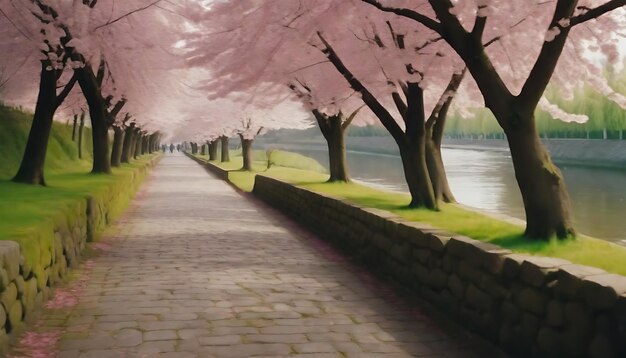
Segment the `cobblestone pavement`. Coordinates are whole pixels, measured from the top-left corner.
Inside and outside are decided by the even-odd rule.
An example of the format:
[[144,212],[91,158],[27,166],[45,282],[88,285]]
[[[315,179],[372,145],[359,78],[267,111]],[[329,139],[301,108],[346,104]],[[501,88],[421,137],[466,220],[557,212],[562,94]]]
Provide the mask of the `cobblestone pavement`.
[[350,357],[403,357],[410,356],[469,357],[492,357],[495,353],[490,348],[429,314],[396,295],[392,289],[359,268],[351,264],[320,240],[299,229],[280,214],[238,193],[227,184],[210,176],[200,166],[184,156],[168,154],[155,169],[126,214],[115,225],[113,231],[93,246],[96,252],[77,269],[70,283],[59,289],[13,349],[11,357],[240,357],[257,356]]

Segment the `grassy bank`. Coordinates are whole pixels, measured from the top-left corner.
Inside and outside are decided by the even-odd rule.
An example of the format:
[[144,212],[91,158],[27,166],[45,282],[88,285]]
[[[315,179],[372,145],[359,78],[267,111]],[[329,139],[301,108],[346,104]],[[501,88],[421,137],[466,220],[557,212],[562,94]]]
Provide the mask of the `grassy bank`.
[[[292,178],[297,178],[296,181],[304,183],[321,182],[327,180],[328,176],[324,167],[313,159],[296,153],[276,150],[270,156],[270,162],[271,164],[268,170],[267,152],[261,151],[253,151],[253,167],[254,173],[259,173],[290,182],[294,182]],[[223,169],[230,171],[229,176],[230,181],[242,190],[251,192],[254,184],[254,175],[253,173],[239,170],[243,167],[243,160],[240,151],[231,151],[231,161],[222,163],[218,161],[213,163],[218,165]],[[200,158],[208,161],[208,155],[195,155]]]
[[[569,240],[533,241],[522,237],[523,227],[516,225],[452,204],[442,204],[439,213],[423,209],[409,209],[407,206],[411,199],[408,195],[380,190],[354,183],[325,183],[329,176],[316,169],[317,165],[312,165],[309,171],[301,165],[298,169],[282,166],[279,159],[274,166],[267,171],[264,161],[255,161],[254,172],[243,172],[238,170],[242,165],[241,157],[233,156],[230,163],[213,163],[225,169],[233,171],[229,175],[231,181],[244,191],[252,191],[254,176],[258,173],[298,185],[322,194],[345,199],[360,205],[390,211],[408,220],[427,223],[445,230],[467,236],[477,240],[493,243],[519,253],[562,258],[580,264],[598,267],[611,272],[626,275],[626,248],[605,241],[587,237],[580,237]],[[286,156],[295,153],[282,152]]]
[[[53,244],[53,223],[63,220],[68,212],[84,205],[85,199],[89,196],[98,198],[106,194],[112,186],[127,182],[135,174],[137,169],[146,165],[154,156],[144,156],[131,164],[126,164],[119,168],[113,168],[113,175],[97,175],[89,174],[91,167],[91,144],[90,133],[87,129],[84,134],[83,151],[85,155],[82,160],[78,159],[77,143],[71,140],[72,128],[62,123],[55,123],[51,135],[46,162],[46,177],[47,187],[13,183],[9,180],[18,170],[30,126],[31,114],[0,106],[0,183],[0,239],[17,241],[20,245],[27,264],[35,265]],[[128,203],[129,198],[116,201],[116,207],[111,209],[112,218],[120,214]]]

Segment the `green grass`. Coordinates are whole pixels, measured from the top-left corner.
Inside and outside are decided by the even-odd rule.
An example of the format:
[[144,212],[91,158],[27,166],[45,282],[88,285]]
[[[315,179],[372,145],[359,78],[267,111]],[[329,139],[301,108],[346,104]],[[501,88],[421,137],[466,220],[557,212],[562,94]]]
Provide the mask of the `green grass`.
[[[272,164],[269,170],[267,168],[267,157],[265,152],[261,151],[253,151],[253,172],[242,171],[243,161],[240,151],[234,150],[230,152],[230,162],[220,162],[218,161],[210,162],[229,172],[229,179],[234,185],[243,190],[249,192],[253,190],[255,172],[290,182],[309,183],[324,181],[328,179],[325,168],[314,159],[295,153],[275,150],[271,156],[272,160]],[[208,161],[208,156],[196,155],[197,157]]]
[[[85,210],[85,198],[90,195],[95,197],[105,194],[111,187],[125,183],[127,179],[136,174],[136,169],[147,164],[154,156],[144,156],[130,164],[125,164],[120,168],[113,168],[113,175],[99,175],[89,174],[91,167],[91,148],[90,131],[85,129],[84,144],[85,159],[79,161],[76,143],[71,141],[72,128],[62,123],[54,123],[47,153],[45,170],[47,187],[14,183],[10,181],[19,166],[30,126],[32,114],[0,106],[0,183],[0,239],[17,241],[20,245],[27,264],[35,266],[52,246],[54,224],[66,219],[72,211]],[[112,215],[120,214],[130,198],[118,201]]]
[[[574,239],[542,241],[528,239],[522,236],[523,227],[463,207],[459,205],[442,203],[438,212],[422,209],[409,209],[410,196],[405,194],[380,190],[354,183],[325,183],[329,176],[319,172],[276,166],[267,171],[262,171],[265,167],[262,162],[255,162],[255,172],[232,171],[229,175],[231,182],[245,191],[251,191],[254,183],[254,176],[258,173],[288,182],[322,194],[346,200],[362,206],[390,211],[407,220],[426,223],[450,232],[470,237],[477,240],[493,243],[516,252],[534,255],[555,257],[565,259],[575,263],[598,267],[610,272],[626,275],[626,248],[602,240],[581,236]],[[224,169],[231,170],[241,168],[241,157],[234,157],[232,163],[214,163]]]

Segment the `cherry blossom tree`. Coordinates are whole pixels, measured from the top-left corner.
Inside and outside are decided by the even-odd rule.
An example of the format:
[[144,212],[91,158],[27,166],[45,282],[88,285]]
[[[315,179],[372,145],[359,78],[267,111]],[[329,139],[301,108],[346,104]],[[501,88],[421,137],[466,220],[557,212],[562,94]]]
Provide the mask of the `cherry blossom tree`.
[[[268,2],[241,1],[236,3],[220,3],[207,18],[213,31],[198,40],[190,42],[198,47],[192,53],[192,63],[209,63],[215,74],[214,91],[221,93],[253,86],[265,81],[286,84],[315,116],[328,143],[331,168],[331,180],[347,180],[343,132],[364,101],[371,111],[360,117],[372,118],[372,112],[393,135],[401,151],[407,180],[412,196],[411,206],[437,207],[437,200],[455,201],[448,186],[439,151],[447,110],[462,78],[463,66],[454,54],[439,59],[441,45],[434,41],[432,31],[406,32],[411,23],[393,16],[382,16],[361,3],[332,1]],[[411,97],[428,103],[422,111],[416,110],[406,115],[407,109],[401,88],[409,89],[417,95]],[[240,23],[233,24],[227,14],[238,12],[247,14]],[[325,38],[330,39],[341,51],[341,58]],[[413,49],[419,49],[420,60],[415,62]],[[220,44],[227,44],[228,48],[219,48]],[[349,79],[358,79],[359,85]],[[352,69],[348,74],[346,64]]]
[[[346,128],[351,124],[362,104],[351,89],[334,73],[334,69],[328,65],[321,54],[315,52],[306,44],[306,40],[295,31],[289,34],[283,31],[290,20],[281,18],[290,11],[298,11],[288,2],[270,2],[261,4],[260,11],[251,10],[260,5],[249,1],[242,2],[227,2],[216,4],[200,21],[202,32],[198,33],[188,41],[187,47],[192,49],[189,54],[192,64],[210,67],[212,80],[205,87],[217,97],[224,96],[233,91],[250,91],[261,97],[263,84],[273,83],[288,87],[296,98],[313,114],[328,145],[330,166],[330,181],[348,181],[348,176],[345,155],[344,137]],[[234,25],[230,14],[243,11],[251,14]],[[272,11],[272,6],[284,12],[267,17]],[[361,116],[362,123],[367,123],[369,119]],[[240,45],[226,46],[230,43]]]
[[[615,59],[616,49],[610,34],[624,32],[626,17],[624,11],[625,0],[598,0],[514,1],[494,0],[456,1],[447,0],[395,1],[361,0],[384,12],[392,13],[416,23],[416,27],[425,28],[435,33],[453,49],[463,61],[480,89],[486,106],[491,110],[507,136],[517,179],[523,198],[527,218],[526,236],[545,239],[555,235],[562,238],[574,233],[569,197],[560,171],[551,161],[548,153],[540,141],[534,118],[534,113],[551,78],[567,91],[576,86],[577,74],[596,74],[581,53],[585,51],[606,53],[610,59]],[[553,76],[558,69],[564,69],[559,75]],[[561,56],[564,51],[569,51],[568,56]],[[487,46],[498,41],[498,46]],[[591,77],[598,81],[602,77]],[[595,86],[601,90],[603,86]]]
[[[53,119],[55,113],[68,95],[76,82],[76,78],[65,68],[74,66],[66,51],[66,45],[71,39],[67,32],[58,9],[42,1],[23,1],[11,5],[9,1],[1,1],[0,6],[3,17],[0,17],[0,26],[3,30],[1,44],[3,52],[23,57],[23,65],[29,76],[22,76],[32,78],[34,83],[38,83],[37,97],[32,124],[23,159],[13,181],[23,183],[45,185],[44,172],[45,156]],[[38,76],[35,81],[36,72]]]
[[[89,107],[94,139],[94,163],[93,172],[110,172],[108,141],[108,131],[129,99],[128,93],[132,93],[134,100],[140,91],[131,87],[144,87],[146,62],[157,57],[161,61],[172,58],[164,49],[170,48],[178,40],[187,20],[175,12],[182,6],[200,6],[192,1],[139,1],[116,3],[112,0],[96,1],[30,0],[0,2],[2,30],[0,34],[0,45],[3,50],[25,60],[16,70],[22,78],[33,78],[29,81],[12,81],[15,85],[10,92],[19,93],[29,89],[31,83],[39,83],[34,119],[22,163],[14,181],[44,185],[43,168],[48,139],[54,114],[72,89],[75,83],[79,84]],[[23,87],[15,92],[15,87]],[[22,96],[21,100],[31,96]],[[33,79],[38,72],[37,80]]]

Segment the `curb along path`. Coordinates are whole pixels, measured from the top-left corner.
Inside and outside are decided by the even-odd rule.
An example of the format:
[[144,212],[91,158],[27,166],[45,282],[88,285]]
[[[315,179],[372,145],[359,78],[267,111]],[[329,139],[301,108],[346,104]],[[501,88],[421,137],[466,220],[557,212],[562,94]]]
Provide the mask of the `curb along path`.
[[226,183],[210,176],[201,166],[180,154],[168,154],[152,172],[127,213],[113,227],[115,234],[106,236],[93,246],[97,254],[85,262],[67,287],[61,288],[15,346],[11,357],[241,357],[256,356],[375,357],[407,357],[411,356],[470,357],[494,356],[491,348],[473,340],[461,331],[441,328],[447,326],[416,307],[410,307],[388,287],[347,262],[323,242],[300,230],[282,216],[239,194]]

